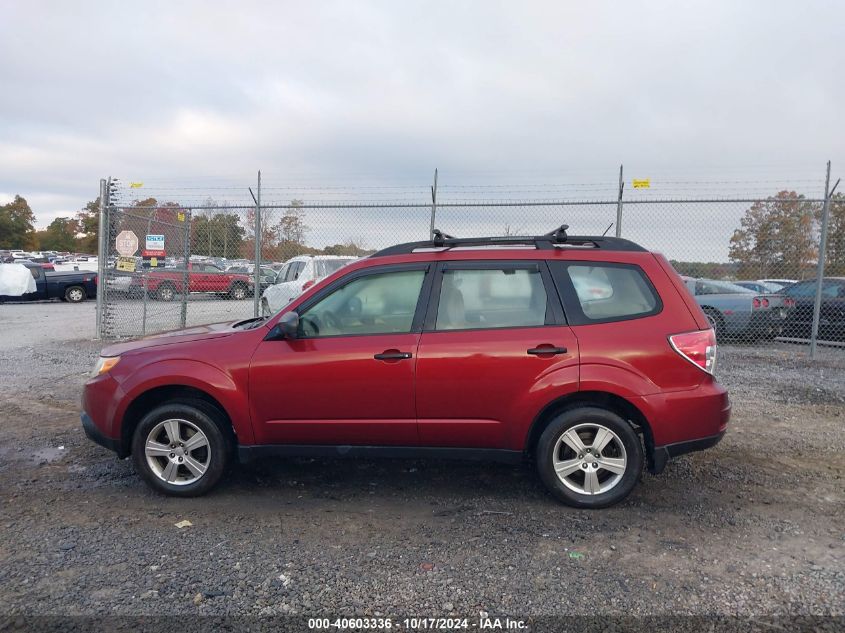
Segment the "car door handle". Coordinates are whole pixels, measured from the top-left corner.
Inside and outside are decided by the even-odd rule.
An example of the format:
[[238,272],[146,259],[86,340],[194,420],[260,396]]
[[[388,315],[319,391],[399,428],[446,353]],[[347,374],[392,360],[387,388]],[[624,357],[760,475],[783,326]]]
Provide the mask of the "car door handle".
[[546,346],[541,346],[533,348],[527,350],[527,354],[532,355],[554,355],[563,354],[567,353],[567,348],[563,347],[556,347],[550,345]]
[[394,350],[386,350],[385,352],[379,353],[374,355],[374,359],[379,360],[399,360],[408,359],[412,358],[412,353],[408,352],[402,352]]

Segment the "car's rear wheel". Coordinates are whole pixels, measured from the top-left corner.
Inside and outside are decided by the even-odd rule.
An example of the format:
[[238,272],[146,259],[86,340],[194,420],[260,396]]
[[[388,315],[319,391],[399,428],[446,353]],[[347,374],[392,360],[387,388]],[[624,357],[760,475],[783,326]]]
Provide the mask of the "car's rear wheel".
[[132,442],[132,455],[135,468],[148,485],[162,493],[175,496],[196,496],[204,494],[216,484],[225,470],[231,454],[231,442],[226,432],[222,415],[215,408],[202,403],[188,404],[174,401],[158,407],[145,416],[135,429]]
[[546,427],[537,444],[536,460],[539,476],[552,494],[561,501],[572,506],[584,508],[600,508],[615,504],[627,497],[638,482],[643,468],[644,454],[640,438],[629,423],[613,412],[595,407],[581,407],[565,411],[559,415]]
[[231,288],[229,292],[229,298],[236,300],[242,300],[246,298],[247,294],[247,289],[245,285],[240,283],[235,283]]
[[84,301],[86,297],[86,293],[83,287],[77,286],[71,286],[66,289],[64,296],[65,300],[72,303],[78,303]]
[[160,285],[156,292],[156,299],[163,301],[172,301],[175,296],[175,289],[169,282],[164,284]]

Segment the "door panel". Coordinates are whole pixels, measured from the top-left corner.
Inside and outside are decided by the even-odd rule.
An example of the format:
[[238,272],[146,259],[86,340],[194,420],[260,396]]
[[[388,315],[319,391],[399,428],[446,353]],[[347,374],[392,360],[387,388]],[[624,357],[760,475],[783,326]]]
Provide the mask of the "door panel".
[[417,437],[414,403],[414,358],[399,360],[377,360],[373,357],[390,349],[415,354],[419,335],[412,333],[363,336],[318,338],[262,342],[253,358],[250,373],[250,399],[257,443],[285,444],[416,445]]
[[[471,447],[521,449],[533,418],[548,402],[561,395],[578,390],[578,342],[569,327],[563,325],[526,328],[432,332],[423,333],[420,340],[417,363],[417,406],[420,443],[427,446]],[[531,354],[527,352],[543,345],[566,348],[563,354]]]
[[521,449],[534,416],[553,398],[578,390],[578,342],[569,327],[563,324],[563,314],[547,268],[535,262],[487,262],[445,262],[438,269],[432,303],[426,318],[426,329],[421,336],[417,362],[417,408],[420,443],[427,446],[438,446]]
[[356,271],[337,280],[317,294],[298,305],[299,323],[296,338],[263,341],[253,357],[250,369],[250,397],[256,438],[259,443],[350,445],[416,445],[418,441],[414,395],[415,362],[423,315],[431,284],[430,266],[415,264],[377,267]]

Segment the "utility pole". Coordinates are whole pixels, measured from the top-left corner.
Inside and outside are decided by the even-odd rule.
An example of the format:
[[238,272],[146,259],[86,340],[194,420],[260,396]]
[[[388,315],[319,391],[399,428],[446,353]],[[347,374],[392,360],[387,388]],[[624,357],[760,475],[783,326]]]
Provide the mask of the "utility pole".
[[618,195],[616,219],[616,228],[615,233],[616,237],[622,237],[622,216],[623,194],[624,187],[623,172],[623,165],[620,165],[619,174],[619,182]]
[[98,231],[98,284],[96,300],[96,327],[95,338],[100,340],[103,336],[103,319],[104,297],[105,289],[107,281],[105,275],[107,260],[107,238],[106,233],[108,232],[107,211],[108,201],[110,190],[110,177],[109,180],[103,179],[100,180],[99,218]]
[[830,190],[830,180],[831,164],[828,160],[826,173],[825,196],[823,208],[816,281],[816,287],[810,343],[810,359],[816,359],[818,332],[822,298],[822,292],[827,244],[831,198],[840,181],[838,180]]
[[254,197],[256,210],[255,217],[255,246],[254,287],[254,316],[259,317],[260,295],[260,273],[262,252],[261,245],[263,231],[261,213],[261,172],[259,169],[257,177],[257,191]]
[[434,174],[434,182],[431,188],[432,202],[430,224],[430,239],[433,239],[434,235],[435,225],[436,212],[437,204],[436,206],[437,191],[438,171],[436,167]]

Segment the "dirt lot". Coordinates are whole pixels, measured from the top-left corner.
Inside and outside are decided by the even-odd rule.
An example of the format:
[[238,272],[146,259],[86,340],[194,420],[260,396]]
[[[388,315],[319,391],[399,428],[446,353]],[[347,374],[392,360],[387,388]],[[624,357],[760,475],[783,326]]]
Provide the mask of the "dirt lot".
[[[647,476],[626,503],[604,511],[579,511],[559,505],[547,495],[530,467],[438,462],[298,460],[265,462],[237,469],[225,484],[207,498],[179,500],[157,496],[142,484],[129,465],[84,438],[78,419],[80,389],[101,345],[88,339],[93,331],[92,306],[54,305],[0,307],[0,614],[378,614],[598,614],[844,614],[845,601],[845,350],[824,350],[821,362],[809,363],[805,348],[781,343],[764,348],[723,347],[719,375],[732,392],[735,418],[724,441],[716,449],[674,460],[660,477]],[[179,530],[174,524],[186,519],[194,525]]]

